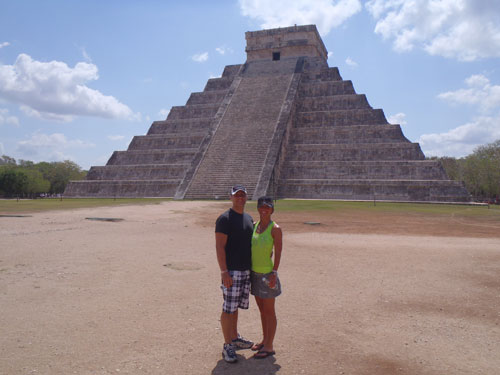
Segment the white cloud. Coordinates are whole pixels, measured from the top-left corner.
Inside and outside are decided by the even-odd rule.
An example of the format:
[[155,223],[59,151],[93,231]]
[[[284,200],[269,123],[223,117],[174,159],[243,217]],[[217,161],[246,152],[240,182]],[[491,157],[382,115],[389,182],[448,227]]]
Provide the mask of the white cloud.
[[67,139],[65,135],[61,133],[45,134],[39,132],[32,134],[31,138],[18,142],[16,150],[20,158],[29,160],[38,161],[42,160],[47,161],[60,161],[73,158],[66,153],[70,150],[79,149],[85,149],[95,147],[94,144],[85,142],[77,139]]
[[93,62],[90,56],[87,52],[85,47],[81,46],[77,46],[77,48],[79,48],[85,61],[89,63]]
[[19,124],[19,119],[15,116],[13,116],[9,115],[9,110],[4,108],[0,108],[0,125],[5,124],[9,124],[18,126]]
[[292,26],[295,24],[299,25],[316,24],[321,35],[326,35],[334,28],[339,26],[348,19],[362,9],[360,0],[239,0],[240,9],[242,15],[258,20],[262,28],[272,28]]
[[471,121],[452,129],[447,132],[436,134],[424,134],[418,140],[427,156],[446,156],[463,157],[473,152],[476,147],[492,142],[500,138],[500,86],[491,84],[489,79],[483,75],[478,74],[468,77],[465,81],[467,88],[447,92],[439,94],[438,98],[444,100],[453,105],[466,105],[475,106],[478,111],[481,115]]
[[346,64],[351,67],[357,67],[358,65],[358,63],[353,60],[349,57],[347,57],[345,61]]
[[0,44],[0,48],[6,47],[10,45],[10,43],[8,42],[3,42],[1,43]]
[[27,116],[51,121],[68,122],[69,122],[73,121],[75,117],[71,115],[65,115],[54,113],[40,112],[28,106],[24,105],[20,105],[20,107],[19,107]]
[[32,116],[53,120],[70,121],[76,116],[92,116],[106,118],[115,118],[136,119],[138,114],[133,114],[129,107],[121,103],[112,96],[107,96],[96,90],[90,88],[85,85],[88,81],[98,80],[98,70],[96,65],[90,63],[80,62],[76,64],[74,68],[70,68],[66,63],[57,61],[45,62],[36,61],[26,54],[20,54],[13,65],[0,65],[0,98],[20,104],[24,112]]
[[124,139],[126,137],[122,135],[108,135],[110,136],[106,137],[112,141],[119,141]]
[[492,142],[500,138],[500,116],[495,117],[480,117],[471,122],[465,124],[444,133],[434,134],[423,134],[418,140],[426,156],[444,156],[463,157],[473,152],[476,147]]
[[225,55],[227,53],[233,53],[233,50],[230,48],[223,46],[215,48],[216,52],[217,52],[222,55]]
[[329,59],[333,57],[333,52],[329,51],[327,54],[327,58]]
[[492,85],[487,77],[483,75],[472,75],[464,81],[468,87],[454,91],[445,92],[438,95],[438,98],[445,100],[453,104],[465,104],[478,106],[479,110],[485,113],[494,110],[498,110],[500,107],[500,85]]
[[391,124],[397,124],[402,125],[402,126],[407,124],[406,118],[406,114],[404,113],[398,113],[388,117],[388,122]]
[[0,156],[4,155],[5,151],[3,144],[3,143],[0,142]]
[[161,109],[158,113],[158,115],[162,117],[162,118],[166,118],[168,115],[170,111],[170,109]]
[[409,51],[416,47],[424,49],[427,53],[465,61],[471,61],[488,57],[500,57],[500,8],[496,1],[456,0],[370,0],[365,4],[368,10],[377,21],[375,32],[382,35],[384,39],[392,39],[394,49],[400,52]]
[[205,53],[196,54],[192,56],[192,60],[196,62],[200,62],[200,63],[204,62],[208,60],[209,56],[208,52],[203,52]]

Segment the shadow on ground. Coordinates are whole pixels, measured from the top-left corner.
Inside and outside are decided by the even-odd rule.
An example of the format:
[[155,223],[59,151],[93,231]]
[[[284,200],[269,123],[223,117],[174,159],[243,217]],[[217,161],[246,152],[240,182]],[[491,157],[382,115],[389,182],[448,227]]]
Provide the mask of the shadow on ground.
[[255,359],[251,357],[247,359],[244,356],[237,354],[238,360],[236,363],[227,363],[222,359],[217,362],[217,364],[210,374],[214,375],[225,374],[267,375],[271,375],[275,374],[280,370],[281,366],[276,363],[276,359],[272,356],[264,359]]

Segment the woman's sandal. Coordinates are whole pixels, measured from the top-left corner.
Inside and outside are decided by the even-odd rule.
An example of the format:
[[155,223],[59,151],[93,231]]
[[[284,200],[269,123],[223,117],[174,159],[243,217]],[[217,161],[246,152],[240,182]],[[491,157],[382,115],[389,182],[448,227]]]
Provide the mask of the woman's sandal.
[[258,359],[262,359],[266,358],[275,354],[275,351],[269,351],[259,350],[253,357],[253,358]]
[[251,349],[253,351],[259,351],[263,348],[264,344],[262,343],[258,343],[260,344],[254,344]]

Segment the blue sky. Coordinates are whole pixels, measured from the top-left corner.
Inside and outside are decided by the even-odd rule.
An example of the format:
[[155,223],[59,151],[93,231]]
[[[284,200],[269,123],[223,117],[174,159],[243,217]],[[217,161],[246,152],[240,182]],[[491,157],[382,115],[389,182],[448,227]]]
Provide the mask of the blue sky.
[[191,92],[202,91],[209,78],[220,76],[225,66],[246,62],[244,32],[290,25],[316,24],[329,53],[328,65],[339,67],[342,78],[352,80],[357,93],[366,95],[373,108],[382,108],[391,123],[400,123],[408,140],[419,142],[426,156],[466,156],[477,146],[500,139],[500,2],[496,0],[249,0],[218,1],[103,0],[0,0],[0,153],[19,159],[38,161],[57,161],[70,159],[86,169],[93,165],[104,165],[114,150],[125,150],[134,135],[145,134],[153,121],[164,119],[172,106],[184,105]]

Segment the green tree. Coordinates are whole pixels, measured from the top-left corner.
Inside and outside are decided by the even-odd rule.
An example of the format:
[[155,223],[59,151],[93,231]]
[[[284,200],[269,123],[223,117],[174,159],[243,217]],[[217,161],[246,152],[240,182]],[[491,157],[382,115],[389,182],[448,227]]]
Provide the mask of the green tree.
[[500,139],[492,143],[477,147],[472,154],[465,158],[464,171],[464,178],[466,185],[471,193],[477,197],[486,198],[492,198],[500,196]]
[[0,158],[0,165],[16,165],[16,160],[13,158],[6,155],[2,155]]
[[471,154],[463,158],[458,159],[450,157],[430,158],[439,160],[443,166],[449,178],[459,181],[463,181],[469,193],[477,199],[490,199],[500,197],[500,140],[497,140],[493,143],[477,147]]
[[8,197],[17,196],[21,196],[25,193],[28,183],[28,176],[22,171],[15,168],[6,168],[4,167],[0,169],[0,190]]
[[61,162],[42,162],[35,165],[38,170],[42,173],[43,177],[50,182],[50,193],[57,194],[62,194],[70,180],[80,180],[84,178],[86,174],[77,164],[68,160]]
[[27,169],[23,169],[23,173],[25,173],[27,177],[27,183],[25,187],[25,191],[24,193],[33,198],[40,193],[45,193],[49,192],[50,188],[50,182],[44,178],[41,172],[33,168],[29,169],[25,168]]
[[463,159],[458,159],[451,157],[441,157],[439,159],[449,178],[455,180],[459,181],[463,181]]

